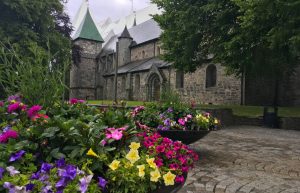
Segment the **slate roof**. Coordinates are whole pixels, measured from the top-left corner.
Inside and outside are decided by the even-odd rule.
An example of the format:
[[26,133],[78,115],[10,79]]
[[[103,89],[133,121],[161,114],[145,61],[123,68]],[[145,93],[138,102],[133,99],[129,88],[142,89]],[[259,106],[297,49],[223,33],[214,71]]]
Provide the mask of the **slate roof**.
[[[162,31],[157,22],[156,22],[152,19],[149,20],[140,24],[129,29],[128,30],[128,31],[130,35],[136,43],[136,45],[155,39],[159,38],[162,32]],[[105,52],[108,51],[116,51],[116,43],[120,34],[118,35],[114,35],[107,41],[102,50]]]
[[86,14],[77,31],[74,36],[74,40],[78,39],[79,38],[91,40],[102,42],[104,42],[104,41],[97,28],[91,16],[89,9],[88,8]]
[[[171,64],[158,58],[159,57],[152,57],[154,58],[150,58],[142,60],[131,62],[122,66],[118,68],[118,74],[131,73],[143,71],[150,70],[153,64],[155,64],[158,68],[162,68],[170,66]],[[107,75],[114,75],[114,72],[109,72],[111,73],[104,74]]]

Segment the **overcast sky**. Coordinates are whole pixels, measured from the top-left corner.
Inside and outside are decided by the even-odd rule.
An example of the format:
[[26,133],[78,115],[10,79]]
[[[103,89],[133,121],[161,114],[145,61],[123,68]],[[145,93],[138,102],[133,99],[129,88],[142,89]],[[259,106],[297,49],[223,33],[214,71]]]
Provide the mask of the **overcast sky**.
[[[101,21],[109,17],[115,20],[130,14],[131,12],[131,0],[89,0],[89,6],[94,18],[98,21],[97,22]],[[72,21],[78,10],[83,0],[68,0],[68,2],[66,5],[66,10],[67,12],[70,16]],[[150,1],[151,0],[133,0],[134,2],[134,10],[138,10],[148,6]]]

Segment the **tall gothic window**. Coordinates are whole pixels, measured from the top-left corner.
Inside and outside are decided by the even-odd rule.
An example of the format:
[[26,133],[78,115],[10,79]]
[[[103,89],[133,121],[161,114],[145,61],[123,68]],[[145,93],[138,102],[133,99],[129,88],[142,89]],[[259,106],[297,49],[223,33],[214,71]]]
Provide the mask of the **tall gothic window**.
[[212,64],[208,66],[206,70],[206,88],[214,87],[216,86],[217,74],[217,70],[215,65]]
[[122,84],[121,82],[122,87],[123,88],[121,88],[124,93],[126,90],[126,79],[125,74],[122,78]]
[[158,45],[157,50],[156,56],[157,55],[158,57],[161,53],[161,49]]
[[145,56],[145,51],[143,49],[142,53],[142,57],[144,60]]
[[135,88],[135,92],[138,94],[140,90],[140,75],[136,75],[135,78],[135,86],[134,84]]
[[184,72],[182,71],[176,71],[176,88],[183,88],[184,86]]

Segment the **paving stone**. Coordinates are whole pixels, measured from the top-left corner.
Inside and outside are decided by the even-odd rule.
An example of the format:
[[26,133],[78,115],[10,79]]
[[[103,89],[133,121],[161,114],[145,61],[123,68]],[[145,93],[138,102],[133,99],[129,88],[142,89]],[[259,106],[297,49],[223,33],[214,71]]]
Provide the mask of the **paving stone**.
[[217,186],[218,181],[217,181],[213,179],[211,181],[207,182],[205,188],[206,186],[206,191],[209,193],[213,193],[215,190],[216,184]]
[[230,178],[231,179],[226,179],[217,184],[215,189],[215,193],[225,193],[227,186],[228,186],[233,183],[234,183],[234,180]]
[[296,131],[287,131],[248,126],[239,126],[223,129],[209,134],[204,138],[189,146],[199,153],[201,159],[196,163],[196,167],[190,172],[187,181],[182,189],[178,193],[232,193],[291,193],[300,192],[300,132]]

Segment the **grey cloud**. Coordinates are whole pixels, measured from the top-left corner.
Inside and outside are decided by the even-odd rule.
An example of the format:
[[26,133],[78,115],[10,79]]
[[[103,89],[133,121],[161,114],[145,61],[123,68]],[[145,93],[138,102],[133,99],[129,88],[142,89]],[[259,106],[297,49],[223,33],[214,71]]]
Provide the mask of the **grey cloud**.
[[[121,1],[119,0],[89,0],[89,6],[94,18],[98,21],[97,22],[104,20],[109,17],[115,20],[125,16],[131,13],[131,1],[129,0],[123,0],[123,3],[117,3]],[[69,0],[65,7],[66,7],[67,12],[70,16],[72,22],[72,20],[76,14],[83,0]],[[150,0],[134,0],[134,9],[137,10],[141,9],[145,7],[149,4]]]

